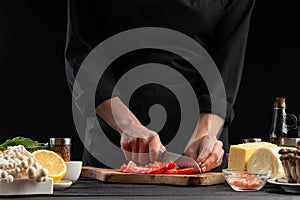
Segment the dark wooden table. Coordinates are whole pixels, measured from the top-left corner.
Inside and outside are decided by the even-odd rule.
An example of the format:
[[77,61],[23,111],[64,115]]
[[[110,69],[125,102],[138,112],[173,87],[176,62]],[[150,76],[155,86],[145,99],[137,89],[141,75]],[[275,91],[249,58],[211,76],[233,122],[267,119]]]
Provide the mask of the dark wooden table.
[[265,186],[262,190],[254,192],[234,192],[226,183],[218,185],[210,186],[177,186],[155,185],[146,185],[126,184],[104,183],[91,179],[82,178],[69,188],[62,191],[54,191],[53,195],[22,196],[16,196],[0,197],[0,199],[28,199],[32,200],[47,199],[63,200],[67,199],[74,200],[99,199],[103,199],[107,200],[112,199],[128,199],[132,200],[139,199],[137,200],[152,199],[156,200],[167,199],[173,200],[182,199],[191,200],[189,199],[225,200],[268,200],[283,199],[300,200],[300,195],[288,193],[285,193],[282,189],[275,185],[267,184]]

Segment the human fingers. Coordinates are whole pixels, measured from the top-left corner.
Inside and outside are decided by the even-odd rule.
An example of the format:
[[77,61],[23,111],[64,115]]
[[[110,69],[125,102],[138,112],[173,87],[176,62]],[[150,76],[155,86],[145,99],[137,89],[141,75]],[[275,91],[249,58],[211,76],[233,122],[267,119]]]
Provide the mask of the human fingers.
[[199,163],[204,163],[208,158],[212,152],[213,149],[217,141],[218,141],[215,136],[211,135],[206,135],[199,139],[199,145],[198,149],[199,149],[197,153],[198,153],[196,160]]
[[149,150],[148,142],[146,138],[140,138],[139,141],[139,163],[142,164],[146,164],[148,163],[149,155],[148,148]]
[[198,148],[199,144],[198,146],[198,142],[195,142],[193,143],[187,148],[186,149],[184,152],[184,155],[190,157],[195,160],[196,160],[196,157],[197,159],[199,149]]
[[201,164],[203,163],[208,159],[212,152],[212,149],[208,149],[208,148],[204,150],[198,152],[198,156],[197,154],[195,161],[196,160],[197,163]]
[[131,145],[129,139],[130,138],[125,137],[121,137],[120,144],[122,150],[124,154],[126,160],[131,160],[132,156],[132,152]]
[[149,147],[149,154],[150,162],[153,162],[157,160],[159,153],[159,151],[162,145],[158,136],[157,134],[157,136],[153,136],[150,138]]
[[217,141],[217,142],[212,150],[212,151],[208,158],[202,163],[200,167],[201,167],[201,171],[204,172],[209,171],[221,165],[223,156],[224,156],[223,143],[221,141]]
[[139,139],[137,138],[131,138],[131,142],[132,156],[132,161],[136,163],[140,162],[139,161]]

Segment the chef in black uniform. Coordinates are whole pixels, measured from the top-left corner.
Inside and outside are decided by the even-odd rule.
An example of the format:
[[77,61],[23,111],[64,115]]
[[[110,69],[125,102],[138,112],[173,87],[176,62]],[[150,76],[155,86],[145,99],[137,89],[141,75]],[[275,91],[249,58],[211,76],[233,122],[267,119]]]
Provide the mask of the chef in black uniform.
[[[92,49],[109,37],[127,30],[144,27],[159,27],[171,29],[186,34],[201,44],[209,54],[220,71],[226,91],[226,99],[220,100],[226,102],[227,109],[225,115],[221,113],[214,113],[211,108],[210,96],[201,76],[195,72],[188,62],[179,56],[167,51],[152,49],[136,50],[120,57],[106,70],[97,88],[95,108],[102,128],[113,143],[120,146],[124,152],[126,159],[141,163],[145,163],[145,158],[136,153],[145,153],[150,152],[150,161],[157,159],[160,149],[172,140],[176,131],[176,124],[180,123],[176,101],[172,93],[166,88],[157,84],[148,84],[140,90],[135,92],[128,107],[123,104],[121,96],[112,96],[112,91],[117,81],[124,74],[135,66],[147,63],[161,63],[169,66],[177,70],[187,78],[195,90],[200,108],[200,114],[195,135],[182,153],[195,159],[199,164],[203,172],[223,169],[227,164],[224,153],[229,151],[228,128],[234,117],[233,105],[237,95],[241,78],[251,15],[255,0],[132,0],[128,1],[122,0],[93,0],[89,1],[69,0],[68,5],[68,24],[65,54],[67,78],[72,90],[75,77],[84,59]],[[149,122],[148,109],[152,104],[160,104],[164,106],[168,116],[165,126],[157,133],[145,127]],[[98,161],[85,149],[83,159],[85,165],[103,167],[104,164]],[[117,113],[118,123],[112,113],[110,106],[112,102],[118,107],[119,113]],[[214,125],[210,124],[213,119]]]

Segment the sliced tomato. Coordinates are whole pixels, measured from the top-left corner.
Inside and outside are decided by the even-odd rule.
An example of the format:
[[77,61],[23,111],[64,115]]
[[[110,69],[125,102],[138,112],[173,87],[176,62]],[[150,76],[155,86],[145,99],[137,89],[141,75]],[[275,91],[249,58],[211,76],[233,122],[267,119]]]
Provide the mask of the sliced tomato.
[[178,166],[176,165],[177,164],[172,161],[171,160],[168,164],[167,162],[166,169],[166,170],[175,169],[173,168],[178,168]]
[[166,163],[155,161],[152,163],[148,163],[150,164],[145,165],[145,167],[152,168],[162,168],[166,167]]
[[167,174],[177,174],[178,172],[179,171],[175,168],[167,170],[166,170],[162,173]]
[[150,172],[148,173],[151,174],[162,174],[165,170],[161,168],[152,168]]
[[177,173],[180,174],[190,174],[194,173],[195,169],[194,171],[194,168],[184,168],[182,169],[177,169]]
[[156,161],[152,163],[150,163],[144,166],[138,166],[132,161],[128,161],[130,162],[126,165],[125,163],[121,166],[119,170],[123,172],[129,173],[140,174],[188,174],[199,173],[199,171],[194,169],[195,168],[185,168],[181,169],[173,162],[172,161],[167,163],[159,162]]
[[200,174],[200,170],[197,170],[193,169],[195,170],[191,173],[194,174]]

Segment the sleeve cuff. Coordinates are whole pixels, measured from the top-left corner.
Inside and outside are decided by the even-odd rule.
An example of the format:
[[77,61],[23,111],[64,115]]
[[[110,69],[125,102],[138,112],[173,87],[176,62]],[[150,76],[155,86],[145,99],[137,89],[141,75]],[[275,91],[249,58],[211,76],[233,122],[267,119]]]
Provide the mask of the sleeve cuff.
[[202,95],[202,96],[198,98],[200,113],[211,113],[216,114],[223,118],[225,120],[224,125],[224,127],[228,127],[228,126],[233,120],[234,116],[234,112],[232,104],[228,103],[227,101],[216,96],[210,95]]

